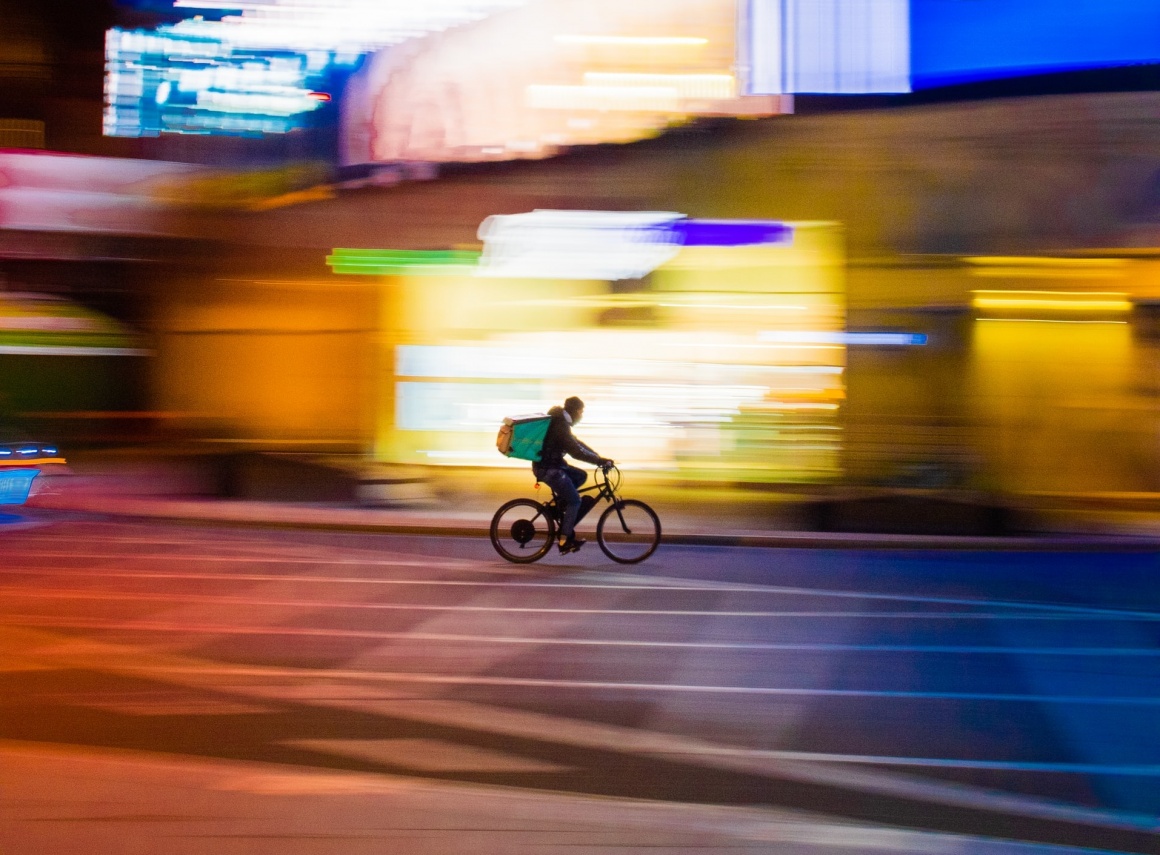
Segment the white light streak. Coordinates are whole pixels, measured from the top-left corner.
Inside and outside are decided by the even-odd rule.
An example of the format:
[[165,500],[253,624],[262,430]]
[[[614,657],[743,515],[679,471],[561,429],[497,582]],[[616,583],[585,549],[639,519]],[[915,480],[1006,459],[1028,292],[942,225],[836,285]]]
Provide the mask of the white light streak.
[[485,246],[475,275],[489,277],[600,280],[614,280],[641,277],[675,257],[681,248],[667,226],[684,216],[673,212],[624,212],[538,210],[528,213],[487,217],[477,233]]
[[588,72],[583,77],[585,86],[608,87],[661,87],[675,91],[680,99],[728,99],[736,96],[736,81],[731,74],[707,74]]
[[235,45],[259,49],[334,50],[363,53],[482,19],[497,12],[525,5],[529,0],[424,0],[420,4],[409,0],[266,0],[177,0],[175,7],[192,10],[240,11],[241,15],[227,15],[221,21],[189,20],[176,25],[175,29],[193,36],[220,38]]

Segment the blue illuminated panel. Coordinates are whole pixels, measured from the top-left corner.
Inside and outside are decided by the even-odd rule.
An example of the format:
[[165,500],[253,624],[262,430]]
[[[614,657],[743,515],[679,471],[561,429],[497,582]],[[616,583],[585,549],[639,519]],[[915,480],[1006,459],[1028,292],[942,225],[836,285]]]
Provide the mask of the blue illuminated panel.
[[114,29],[107,32],[104,133],[109,136],[146,137],[167,133],[254,135],[285,132],[311,123],[313,113],[333,100],[329,90],[359,61],[358,57],[342,57],[327,51],[300,52],[244,49],[217,39],[185,35],[173,27],[148,32]]
[[779,245],[792,244],[793,228],[785,223],[774,221],[715,220],[699,220],[687,219],[678,221],[670,227],[678,235],[680,243],[685,246],[716,246],[727,247],[766,244]]
[[1153,0],[933,0],[912,0],[912,78],[915,89],[1031,74],[1160,62],[1160,2]]

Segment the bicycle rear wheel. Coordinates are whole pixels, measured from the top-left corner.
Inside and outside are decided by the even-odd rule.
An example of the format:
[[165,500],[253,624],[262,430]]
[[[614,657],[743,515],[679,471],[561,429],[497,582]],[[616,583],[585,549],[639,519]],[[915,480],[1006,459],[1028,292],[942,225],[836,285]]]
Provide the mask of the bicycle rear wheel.
[[618,563],[631,564],[643,561],[654,553],[660,541],[661,525],[656,513],[645,503],[635,500],[621,500],[613,503],[603,512],[598,522],[596,536],[601,549],[610,558]]
[[536,562],[547,553],[555,541],[556,524],[544,505],[532,499],[522,498],[507,502],[499,508],[493,517],[490,527],[490,539],[497,552],[508,561],[520,564]]

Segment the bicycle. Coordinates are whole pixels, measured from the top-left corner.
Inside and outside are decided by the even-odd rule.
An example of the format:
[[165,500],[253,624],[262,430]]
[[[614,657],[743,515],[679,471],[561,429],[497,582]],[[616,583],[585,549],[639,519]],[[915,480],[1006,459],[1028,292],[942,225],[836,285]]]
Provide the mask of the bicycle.
[[[601,500],[608,502],[596,525],[596,540],[604,554],[617,563],[634,564],[643,561],[653,554],[660,542],[661,526],[658,516],[645,502],[620,498],[618,494],[621,478],[618,467],[608,466],[596,470],[594,483],[581,489],[581,518]],[[554,495],[550,502],[542,503],[532,498],[518,498],[507,502],[497,510],[490,524],[490,539],[497,552],[508,561],[519,564],[533,563],[546,555],[556,541],[556,533],[559,527],[561,510]]]

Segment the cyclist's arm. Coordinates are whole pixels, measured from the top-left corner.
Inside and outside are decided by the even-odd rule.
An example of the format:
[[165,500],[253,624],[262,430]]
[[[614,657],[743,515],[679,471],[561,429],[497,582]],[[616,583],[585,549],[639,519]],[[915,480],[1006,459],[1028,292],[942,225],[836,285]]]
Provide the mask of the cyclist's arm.
[[601,465],[606,461],[603,457],[579,440],[569,432],[564,444],[566,452],[572,457],[578,460],[597,466]]

